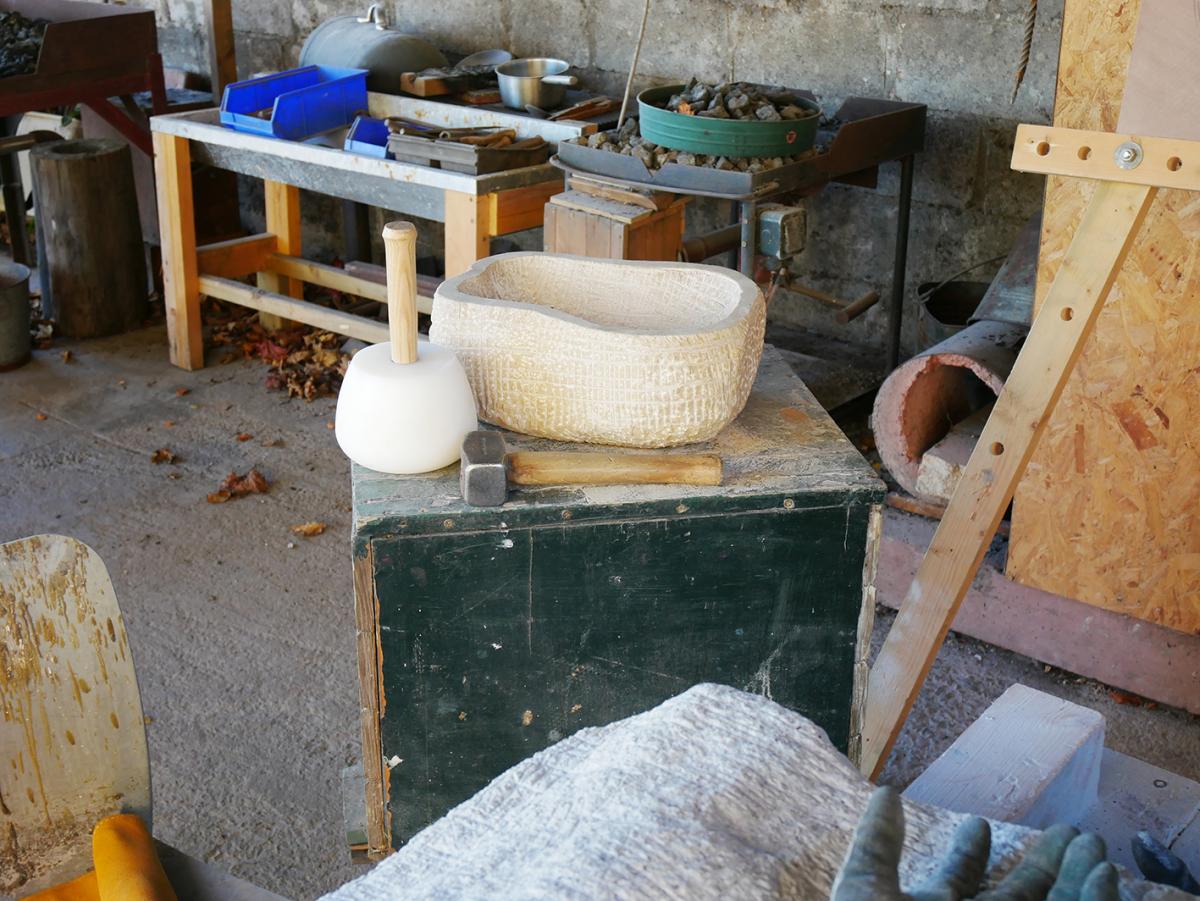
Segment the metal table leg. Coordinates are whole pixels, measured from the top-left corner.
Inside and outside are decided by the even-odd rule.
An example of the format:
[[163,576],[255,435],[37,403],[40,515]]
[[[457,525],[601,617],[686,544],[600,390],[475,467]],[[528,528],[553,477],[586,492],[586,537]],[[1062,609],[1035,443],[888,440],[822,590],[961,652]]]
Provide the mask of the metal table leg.
[[899,361],[903,306],[905,287],[914,159],[912,154],[901,159],[901,175],[899,192],[892,287],[888,308],[887,368],[889,372],[897,367]]
[[754,275],[754,262],[756,251],[756,200],[743,200],[737,204],[740,217],[741,236],[738,268],[741,273],[752,279]]

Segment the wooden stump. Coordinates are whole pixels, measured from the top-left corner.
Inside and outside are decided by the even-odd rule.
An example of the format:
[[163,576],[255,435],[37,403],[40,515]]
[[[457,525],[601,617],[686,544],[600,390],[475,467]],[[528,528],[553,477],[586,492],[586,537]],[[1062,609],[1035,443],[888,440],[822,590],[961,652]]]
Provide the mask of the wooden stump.
[[37,147],[30,151],[37,222],[37,239],[43,305],[64,336],[76,338],[96,337],[119,333],[140,326],[147,313],[147,278],[144,251],[138,215],[130,146],[112,139],[74,140]]

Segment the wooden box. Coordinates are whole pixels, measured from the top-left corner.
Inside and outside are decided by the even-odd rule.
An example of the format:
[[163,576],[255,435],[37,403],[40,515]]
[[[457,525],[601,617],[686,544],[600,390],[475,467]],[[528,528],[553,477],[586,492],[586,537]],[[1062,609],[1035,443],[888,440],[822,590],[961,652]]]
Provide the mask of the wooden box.
[[639,260],[676,260],[682,246],[685,223],[684,214],[689,197],[678,197],[662,209],[654,210],[638,205],[590,195],[576,190],[569,190],[550,198],[544,209],[544,251],[600,258]]
[[[457,466],[423,477],[390,476],[355,467],[353,541],[369,850],[374,856],[400,844],[520,760],[578,730],[641,712],[699,682],[711,681],[759,692],[816,720],[838,747],[856,755],[874,592],[874,565],[885,486],[774,350],[768,346],[747,408],[713,442],[690,449],[717,452],[725,463],[725,483],[719,487],[659,486],[520,489],[500,508],[468,508],[459,495]],[[509,445],[522,449],[574,449],[547,441],[506,434]]]

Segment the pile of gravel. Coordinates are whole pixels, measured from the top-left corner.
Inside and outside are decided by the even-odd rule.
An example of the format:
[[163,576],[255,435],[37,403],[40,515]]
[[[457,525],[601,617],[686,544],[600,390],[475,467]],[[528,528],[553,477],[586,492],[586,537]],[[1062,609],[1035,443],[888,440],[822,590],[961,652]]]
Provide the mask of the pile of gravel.
[[0,16],[0,77],[31,74],[36,71],[37,62],[48,21],[43,19],[32,20],[15,11],[1,11]]
[[775,168],[799,160],[804,154],[781,157],[742,158],[738,157],[712,156],[665,148],[646,140],[639,134],[637,119],[628,119],[619,131],[613,130],[597,133],[576,139],[575,143],[584,144],[592,148],[634,157],[640,160],[649,170],[656,170],[669,163],[755,173]]
[[693,77],[681,92],[670,97],[665,108],[674,112],[708,118],[768,121],[796,120],[815,115],[815,111],[798,105],[793,95],[784,91],[775,91],[761,86],[743,82],[723,83],[712,85],[699,82]]

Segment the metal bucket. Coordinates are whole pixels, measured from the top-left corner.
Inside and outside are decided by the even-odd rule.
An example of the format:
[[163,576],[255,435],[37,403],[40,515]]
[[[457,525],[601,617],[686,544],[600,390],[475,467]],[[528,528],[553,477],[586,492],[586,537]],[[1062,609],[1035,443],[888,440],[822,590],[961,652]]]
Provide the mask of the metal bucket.
[[948,281],[943,283],[933,282],[924,283],[918,286],[918,333],[922,348],[929,347],[940,343],[965,328],[989,287],[989,282],[963,281]]
[[20,263],[0,263],[0,372],[17,368],[30,360],[32,343],[28,283],[31,273],[29,268]]

